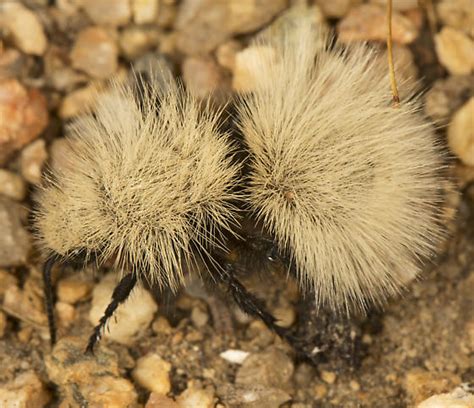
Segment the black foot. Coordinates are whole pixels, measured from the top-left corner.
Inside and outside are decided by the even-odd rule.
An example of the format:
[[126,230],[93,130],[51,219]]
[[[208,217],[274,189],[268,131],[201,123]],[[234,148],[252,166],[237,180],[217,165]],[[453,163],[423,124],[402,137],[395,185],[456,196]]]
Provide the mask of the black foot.
[[122,278],[115,288],[112,295],[112,299],[100,320],[98,325],[94,328],[93,333],[90,337],[88,343],[86,350],[86,353],[93,354],[94,345],[101,339],[102,331],[108,320],[113,314],[119,305],[124,302],[129,296],[137,281],[136,277],[134,273],[129,273]]

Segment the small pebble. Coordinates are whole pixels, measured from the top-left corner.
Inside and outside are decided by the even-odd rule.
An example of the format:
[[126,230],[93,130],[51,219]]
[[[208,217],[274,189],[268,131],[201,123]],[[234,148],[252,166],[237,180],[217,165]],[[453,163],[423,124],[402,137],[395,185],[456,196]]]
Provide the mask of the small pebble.
[[324,370],[320,372],[320,376],[322,380],[328,384],[334,384],[336,380],[336,373],[330,371],[326,371]]
[[194,343],[202,341],[204,337],[203,338],[203,334],[199,331],[195,330],[192,330],[186,334],[185,339],[190,343]]
[[[127,301],[119,306],[113,318],[109,320],[108,326],[109,330],[104,331],[104,337],[125,345],[129,345],[148,328],[158,308],[149,292],[140,286],[137,286],[134,290]],[[105,276],[93,290],[92,306],[89,315],[89,320],[93,326],[97,325],[111,299],[112,292],[117,284],[119,277],[118,273],[112,272]]]
[[[289,8],[280,14],[268,27],[258,34],[257,38],[263,38],[265,43],[273,43],[274,39],[280,39],[284,40],[287,30],[293,30],[293,27],[297,26],[303,19],[311,22],[316,27],[326,27],[324,15],[321,10],[317,5],[309,6],[300,4],[296,4],[295,6]],[[323,44],[320,38],[316,40],[319,48]]]
[[0,165],[4,164],[11,154],[38,137],[48,124],[48,113],[46,99],[37,89],[26,90],[16,79],[10,79],[8,80],[0,81]]
[[320,7],[324,15],[330,18],[340,18],[346,15],[352,6],[361,4],[362,0],[316,0],[316,4]]
[[93,287],[92,282],[88,281],[76,276],[72,276],[65,279],[60,280],[57,285],[57,293],[58,299],[62,302],[68,303],[72,305],[87,298],[91,292]]
[[246,2],[239,0],[217,1],[211,0],[205,0],[197,2],[193,0],[186,0],[181,3],[175,25],[178,31],[176,41],[178,49],[187,55],[200,55],[208,53],[235,35],[254,31],[272,20],[272,18],[284,10],[287,5],[287,0],[265,0]]
[[221,68],[212,58],[206,57],[189,57],[184,60],[182,67],[182,73],[184,81],[188,89],[195,95],[201,98],[204,98],[221,90],[223,90],[225,83],[225,79]]
[[145,53],[158,45],[160,41],[160,32],[155,29],[133,26],[124,29],[120,34],[119,43],[122,54],[129,60],[134,60],[145,54]]
[[473,37],[474,37],[474,9],[472,0],[438,0],[435,4],[437,15],[442,23],[446,25],[463,31]]
[[137,406],[137,394],[131,382],[123,378],[119,368],[117,355],[102,344],[95,351],[94,357],[84,353],[85,343],[84,337],[79,338],[73,337],[63,337],[58,342],[51,353],[44,359],[49,379],[58,387],[58,391],[62,397],[61,406],[68,407],[78,406],[77,401],[87,401],[89,407],[110,407],[116,408]]
[[48,157],[48,155],[44,139],[38,139],[33,142],[27,146],[21,151],[20,160],[20,165],[21,173],[24,179],[30,183],[35,184],[39,184],[41,180],[42,171],[44,164]]
[[[175,26],[177,30],[176,37],[176,47],[182,52],[187,55],[203,55],[212,51],[220,44],[231,38],[232,35],[228,26],[228,19],[227,2],[215,2],[212,0],[205,0],[198,2],[191,0],[184,0],[180,5],[178,13],[176,17]],[[212,13],[208,12],[212,9]],[[224,20],[227,24],[223,24]]]
[[35,13],[21,4],[21,2],[7,0],[0,4],[0,27],[4,26],[12,38],[15,45],[22,51],[27,54],[36,55],[43,55],[48,45],[48,41],[41,24]]
[[170,392],[171,386],[169,375],[171,368],[171,364],[164,360],[156,353],[150,353],[138,359],[135,367],[132,372],[133,379],[142,387],[154,393],[164,395]]
[[0,194],[17,201],[21,201],[25,198],[26,194],[26,186],[24,180],[19,176],[15,173],[4,169],[0,169]]
[[159,333],[163,334],[168,335],[172,332],[172,328],[170,324],[166,318],[162,316],[159,316],[152,324],[152,329],[155,333],[159,334]]
[[258,353],[252,354],[245,359],[242,365],[237,371],[236,376],[235,383],[239,385],[254,385],[258,384],[267,387],[272,387],[280,389],[287,389],[294,372],[294,365],[292,360],[283,352],[273,347],[265,351]]
[[133,21],[137,24],[141,24],[152,23],[156,18],[158,14],[160,4],[158,0],[132,0],[132,5],[131,3],[133,17]]
[[51,394],[34,371],[27,371],[16,376],[14,380],[0,386],[0,406],[7,408],[42,408],[47,406],[51,399]]
[[[384,7],[373,4],[363,4],[359,6],[352,8],[348,14],[339,22],[337,28],[340,40],[344,42],[372,40],[377,41],[386,41],[387,34],[386,11]],[[392,33],[393,41],[403,44],[407,44],[413,42],[417,37],[419,33],[416,27],[412,21],[399,13],[394,12],[392,16]]]
[[145,406],[145,408],[179,408],[179,405],[172,399],[164,395],[153,393],[151,393],[149,397]]
[[8,314],[24,322],[30,323],[39,326],[43,326],[47,324],[47,320],[43,305],[44,301],[38,292],[38,288],[37,283],[30,280],[29,279],[21,290],[18,286],[10,286],[6,289],[3,301],[3,310]]
[[461,31],[448,27],[444,27],[435,37],[435,43],[437,55],[440,62],[452,75],[465,75],[473,72],[474,68],[474,41]]
[[296,319],[296,313],[294,308],[290,305],[285,305],[287,306],[282,306],[275,309],[274,311],[274,315],[277,319],[277,320],[276,324],[281,327],[286,328],[287,328],[291,327],[294,323]]
[[251,353],[242,350],[238,350],[230,349],[219,354],[221,358],[231,363],[238,364],[242,364],[249,355]]
[[87,27],[78,34],[70,55],[72,64],[74,68],[81,70],[94,77],[103,79],[108,78],[117,71],[118,65],[118,47],[115,41],[105,29],[98,27]]
[[448,129],[448,144],[452,152],[456,154],[465,165],[474,166],[474,97],[471,97],[469,101],[458,110],[454,115]]
[[196,328],[201,328],[203,327],[208,323],[209,317],[208,313],[201,308],[196,306],[192,309],[191,315],[191,319]]
[[349,384],[352,390],[355,391],[355,392],[360,391],[360,385],[357,381],[353,380],[351,380]]
[[30,236],[22,225],[21,220],[21,207],[14,202],[8,199],[0,197],[0,267],[17,266],[25,264],[31,247]]
[[7,318],[6,314],[2,311],[0,311],[0,339],[4,337],[6,329],[7,323]]
[[440,394],[432,396],[419,404],[416,408],[470,408],[474,407],[474,394],[467,390],[462,387],[459,387],[449,393]]
[[19,342],[23,344],[28,344],[31,340],[33,333],[33,327],[29,325],[26,325],[21,328],[17,333],[17,337]]
[[118,26],[127,24],[130,20],[131,16],[130,0],[81,0],[82,6],[91,19],[97,24],[102,25]]
[[210,390],[191,387],[187,389],[177,397],[177,402],[180,408],[214,408],[214,393]]
[[327,386],[324,384],[316,384],[313,389],[315,397],[318,400],[325,398],[328,392]]
[[219,388],[219,394],[228,407],[255,408],[275,408],[281,406],[292,399],[291,395],[280,389],[258,385],[226,385]]
[[273,17],[284,11],[287,6],[287,0],[263,0],[255,1],[229,0],[228,2],[229,18],[228,23],[231,28],[232,34],[241,34],[253,31],[263,26],[272,20]]
[[74,321],[76,316],[75,308],[71,304],[59,301],[55,305],[55,309],[58,320],[60,325],[65,328],[69,327]]

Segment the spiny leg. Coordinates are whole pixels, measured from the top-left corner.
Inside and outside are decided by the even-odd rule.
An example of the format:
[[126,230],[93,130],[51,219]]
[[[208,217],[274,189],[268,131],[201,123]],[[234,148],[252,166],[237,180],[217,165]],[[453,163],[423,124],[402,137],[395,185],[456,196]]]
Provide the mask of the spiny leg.
[[267,327],[289,343],[298,351],[302,348],[299,342],[289,330],[278,325],[277,320],[265,307],[264,302],[248,291],[245,287],[235,276],[231,271],[230,266],[229,265],[224,273],[223,279],[227,285],[235,301],[242,311],[252,316],[258,317],[264,322]]
[[56,341],[56,328],[54,312],[54,299],[53,288],[51,278],[51,272],[52,268],[56,262],[56,259],[52,257],[47,260],[44,265],[43,270],[43,279],[46,310],[49,328],[50,336],[50,342],[52,347]]
[[94,345],[101,339],[102,331],[108,320],[113,314],[119,305],[126,301],[135,285],[137,281],[136,275],[133,273],[129,273],[122,278],[115,288],[113,292],[111,301],[107,307],[97,326],[94,328],[93,333],[90,337],[88,343],[86,350],[86,353],[93,353]]

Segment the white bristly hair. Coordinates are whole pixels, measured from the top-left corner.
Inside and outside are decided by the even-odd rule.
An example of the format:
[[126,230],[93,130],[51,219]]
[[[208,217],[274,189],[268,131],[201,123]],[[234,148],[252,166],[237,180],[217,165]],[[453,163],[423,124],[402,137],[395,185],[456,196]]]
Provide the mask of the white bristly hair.
[[233,229],[235,211],[231,203],[236,198],[232,190],[236,182],[238,167],[232,163],[232,150],[228,136],[218,130],[218,115],[208,106],[200,104],[176,83],[167,84],[166,90],[161,90],[157,81],[146,87],[139,98],[130,83],[120,84],[115,80],[110,91],[98,96],[95,112],[76,121],[68,138],[71,149],[67,167],[54,169],[36,199],[38,206],[36,217],[39,239],[46,252],[67,256],[73,249],[82,248],[89,252],[100,251],[102,261],[112,256],[116,258],[118,266],[135,268],[138,278],[145,278],[150,282],[177,288],[183,281],[183,267],[196,261],[199,256],[222,244],[218,231],[227,232]]
[[[396,293],[419,273],[421,261],[431,256],[443,234],[439,224],[437,208],[442,201],[440,193],[443,163],[441,148],[436,144],[432,126],[423,118],[419,99],[412,97],[402,102],[399,108],[392,107],[388,71],[385,60],[367,45],[343,45],[322,34],[305,19],[274,37],[269,35],[255,45],[265,50],[265,58],[254,60],[255,72],[264,72],[255,82],[255,90],[239,99],[240,128],[250,155],[250,180],[247,194],[248,206],[274,237],[281,251],[288,253],[303,290],[315,290],[318,304],[348,311],[351,305],[364,309],[368,303],[380,303],[389,295]],[[399,87],[414,96],[415,84],[405,83]]]

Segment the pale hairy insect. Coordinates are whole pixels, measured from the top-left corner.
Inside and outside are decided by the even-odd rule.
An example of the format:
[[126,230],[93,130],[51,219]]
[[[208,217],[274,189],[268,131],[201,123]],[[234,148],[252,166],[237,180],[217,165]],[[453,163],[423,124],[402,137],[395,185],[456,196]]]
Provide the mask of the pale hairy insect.
[[138,93],[129,85],[115,85],[113,91],[99,97],[96,112],[77,121],[70,141],[72,152],[68,166],[51,174],[38,197],[37,223],[39,240],[48,258],[44,270],[45,287],[52,342],[55,337],[52,303],[51,268],[56,262],[80,265],[96,259],[99,264],[112,257],[119,268],[130,271],[116,286],[111,302],[90,339],[87,350],[92,350],[106,323],[120,303],[125,301],[138,280],[175,290],[183,284],[185,276],[199,270],[214,282],[225,286],[239,307],[265,324],[296,347],[309,350],[293,332],[278,325],[276,319],[239,279],[243,271],[256,272],[264,262],[280,261],[289,275],[295,276],[303,294],[331,310],[364,309],[396,293],[419,273],[423,261],[432,256],[443,234],[439,219],[443,158],[429,123],[424,119],[414,83],[400,83],[401,95],[410,95],[393,108],[386,63],[367,45],[342,45],[318,29],[306,18],[275,33],[270,30],[256,42],[258,52],[249,69],[255,73],[254,90],[236,99],[236,123],[242,138],[243,170],[238,163],[230,136],[220,133],[219,115],[213,114],[208,104],[199,104],[169,76],[166,87],[152,81]]
[[[238,108],[239,124],[249,155],[248,208],[274,241],[279,255],[296,275],[303,292],[314,292],[317,304],[349,311],[352,306],[363,309],[369,304],[383,302],[387,296],[397,293],[403,285],[418,275],[422,261],[432,256],[442,235],[438,217],[438,209],[441,202],[442,160],[441,150],[435,141],[433,129],[421,113],[421,101],[414,96],[415,84],[406,82],[401,84],[402,92],[410,96],[397,108],[392,107],[386,62],[367,45],[343,45],[317,30],[307,19],[277,35],[270,34],[256,44],[265,50],[265,58],[254,60],[255,72],[265,73],[256,77],[255,90],[241,98]],[[268,48],[272,57],[269,64]]]
[[[111,92],[99,95],[95,112],[76,121],[68,139],[71,149],[68,165],[52,172],[36,199],[38,206],[36,221],[39,241],[49,259],[45,268],[45,280],[49,301],[51,300],[50,269],[55,262],[82,264],[96,259],[98,264],[114,256],[117,268],[131,271],[122,280],[113,296],[113,308],[106,312],[89,343],[90,350],[100,335],[100,330],[120,302],[124,301],[138,280],[143,280],[151,285],[176,289],[183,283],[185,270],[193,267],[201,257],[209,257],[210,251],[222,246],[222,232],[232,232],[232,226],[235,222],[234,193],[238,168],[232,161],[232,149],[227,136],[219,131],[217,117],[208,106],[200,106],[194,98],[175,83],[169,83],[164,90],[154,80],[137,93],[130,84],[113,83]],[[48,312],[52,326],[52,305],[48,301]],[[51,337],[54,342],[54,328]]]

